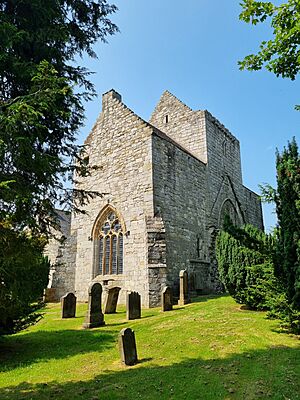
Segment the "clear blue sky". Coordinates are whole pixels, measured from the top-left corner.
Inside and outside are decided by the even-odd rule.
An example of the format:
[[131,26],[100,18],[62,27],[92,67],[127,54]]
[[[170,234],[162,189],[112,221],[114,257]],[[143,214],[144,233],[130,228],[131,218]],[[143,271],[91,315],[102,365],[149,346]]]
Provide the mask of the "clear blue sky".
[[[120,11],[110,17],[119,27],[121,32],[109,38],[109,44],[98,43],[95,48],[99,58],[95,61],[85,58],[80,62],[96,73],[92,77],[99,97],[86,105],[86,125],[78,139],[82,142],[90,130],[101,110],[101,94],[113,88],[121,93],[124,103],[147,121],[162,92],[167,89],[193,109],[207,109],[227,127],[240,141],[244,185],[259,193],[258,185],[267,182],[275,187],[275,148],[281,150],[294,135],[300,143],[300,112],[294,111],[294,105],[300,103],[299,82],[280,79],[266,71],[254,72],[240,71],[237,64],[244,56],[257,50],[260,41],[271,37],[271,30],[265,25],[253,27],[242,22],[238,18],[240,11],[239,0],[188,0],[184,2],[177,0],[114,0]],[[277,223],[271,206],[264,206],[264,215],[265,225],[268,230]]]

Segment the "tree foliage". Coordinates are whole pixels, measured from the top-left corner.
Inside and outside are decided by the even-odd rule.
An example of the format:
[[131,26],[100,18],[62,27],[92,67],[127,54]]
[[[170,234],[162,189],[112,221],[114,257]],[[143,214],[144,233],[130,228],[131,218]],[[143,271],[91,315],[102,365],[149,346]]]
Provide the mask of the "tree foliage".
[[47,285],[49,270],[49,263],[42,253],[44,244],[42,240],[33,238],[26,233],[18,233],[14,231],[8,226],[0,224],[0,335],[14,333],[22,329],[35,322],[40,316],[36,311],[42,298],[43,290]]
[[89,71],[78,65],[77,59],[85,53],[94,58],[93,44],[98,40],[106,41],[107,36],[119,31],[108,17],[117,10],[105,0],[0,0],[0,333],[12,333],[36,319],[33,304],[40,296],[47,283],[49,264],[42,256],[43,244],[40,238],[49,236],[52,226],[57,227],[55,207],[78,207],[96,193],[71,190],[75,174],[89,173],[83,149],[76,145],[77,132],[84,122],[83,101],[91,99],[96,93],[89,79]]
[[285,283],[288,299],[293,306],[300,311],[300,156],[295,138],[294,138],[283,151],[281,155],[278,151],[276,160],[277,180],[277,191],[275,199],[278,222],[278,228],[277,233],[278,237],[276,254],[274,258],[275,270],[276,275]]
[[[84,154],[75,143],[77,133],[84,120],[83,100],[88,100],[95,94],[93,86],[88,79],[88,71],[84,68],[76,65],[75,57],[81,56],[85,52],[95,58],[92,46],[98,39],[105,41],[107,36],[116,32],[118,28],[108,19],[108,15],[116,11],[116,7],[108,4],[106,0],[93,1],[89,0],[67,0],[63,1],[49,0],[0,0],[0,181],[2,185],[0,193],[0,218],[8,219],[13,228],[19,230],[26,226],[35,231],[49,232],[49,223],[54,222],[55,207],[73,204],[74,192],[66,191],[63,182],[68,181],[72,185],[75,170],[87,169],[84,163]],[[81,201],[87,193],[77,192]]]
[[239,302],[245,304],[254,309],[268,309],[271,316],[280,318],[289,329],[296,333],[300,333],[300,156],[295,137],[281,153],[277,152],[276,159],[277,181],[277,190],[267,185],[264,189],[264,197],[269,201],[275,201],[278,220],[278,225],[272,235],[267,235],[251,226],[243,228],[236,228],[227,220],[224,225],[224,231],[219,234],[217,241],[217,255],[220,277],[229,293]]
[[259,70],[264,67],[278,76],[294,80],[299,72],[300,68],[300,0],[288,0],[280,5],[276,5],[269,1],[265,1],[243,0],[241,4],[243,9],[240,15],[240,19],[246,22],[255,25],[263,22],[270,18],[270,23],[273,30],[273,38],[260,44],[260,50],[255,54],[251,54],[245,57],[239,64],[241,69],[255,70]]
[[219,233],[216,244],[218,265],[220,279],[231,296],[239,303],[247,305],[249,308],[261,310],[270,308],[270,302],[279,286],[274,274],[274,270],[272,262],[272,256],[274,249],[274,239],[272,235],[268,235],[248,224],[243,228],[238,228],[234,226],[228,220],[224,225],[224,230]]

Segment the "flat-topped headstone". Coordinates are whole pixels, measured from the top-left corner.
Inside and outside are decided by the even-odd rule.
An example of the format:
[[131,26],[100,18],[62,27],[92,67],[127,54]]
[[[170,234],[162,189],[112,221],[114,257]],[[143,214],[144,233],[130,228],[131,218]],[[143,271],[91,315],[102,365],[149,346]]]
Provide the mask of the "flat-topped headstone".
[[162,311],[169,311],[173,309],[173,295],[171,287],[166,286],[162,291]]
[[184,305],[190,303],[189,293],[188,288],[188,274],[186,270],[181,270],[179,275],[180,281],[180,289],[178,305]]
[[120,331],[119,338],[119,348],[120,352],[121,360],[125,365],[133,365],[137,363],[137,354],[135,337],[134,332],[131,328],[125,328]]
[[44,294],[43,299],[45,303],[57,302],[58,300],[58,298],[56,294],[56,288],[47,288],[44,290]]
[[127,319],[130,320],[137,319],[141,318],[141,297],[138,292],[129,292],[131,293],[127,293],[126,302],[126,311]]
[[71,292],[61,297],[61,304],[62,318],[75,318],[76,310],[76,297],[73,292],[72,294]]
[[101,326],[105,324],[104,319],[104,315],[102,312],[101,300],[102,294],[102,287],[100,283],[96,282],[97,283],[93,283],[89,286],[88,297],[88,309],[85,321],[82,327],[87,329]]
[[105,309],[104,313],[107,314],[115,313],[116,311],[119,293],[121,289],[120,287],[115,287],[108,289],[107,297],[105,307]]

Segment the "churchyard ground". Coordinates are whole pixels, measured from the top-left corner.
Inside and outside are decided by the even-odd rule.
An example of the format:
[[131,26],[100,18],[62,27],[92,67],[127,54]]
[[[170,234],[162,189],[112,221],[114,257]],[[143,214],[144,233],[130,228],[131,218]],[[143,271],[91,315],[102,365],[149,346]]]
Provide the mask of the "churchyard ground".
[[[87,304],[78,304],[76,318],[61,320],[60,304],[49,304],[44,311],[44,318],[36,325],[21,333],[0,339],[0,400],[12,400],[79,399],[85,400],[146,399],[240,399],[254,399],[295,400],[300,399],[300,338],[281,331],[278,321],[265,319],[265,313],[246,310],[227,296],[200,297],[190,304],[174,307],[173,311],[163,312],[158,308],[142,311],[142,319],[127,321],[125,307],[118,307],[116,314],[105,315],[105,326],[89,330],[83,330],[82,325],[87,308]],[[129,367],[121,365],[117,341],[120,330],[129,326],[135,331],[139,364]]]

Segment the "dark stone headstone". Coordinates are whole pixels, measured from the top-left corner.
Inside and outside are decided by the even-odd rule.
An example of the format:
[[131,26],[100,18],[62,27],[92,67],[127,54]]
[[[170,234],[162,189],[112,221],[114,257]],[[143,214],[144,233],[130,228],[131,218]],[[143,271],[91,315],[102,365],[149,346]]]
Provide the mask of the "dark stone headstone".
[[127,318],[129,320],[137,319],[141,318],[141,297],[138,292],[131,292],[127,294],[126,304]]
[[137,354],[135,338],[134,331],[131,330],[131,328],[125,328],[120,331],[119,338],[119,348],[120,352],[121,360],[125,365],[133,365],[137,363]]
[[61,297],[61,302],[62,318],[75,318],[76,310],[76,296],[72,293],[67,293],[67,294]]
[[101,305],[102,287],[100,283],[96,282],[91,284],[89,288],[88,295],[88,310],[85,321],[82,328],[92,328],[101,326],[105,325],[104,318],[102,311]]
[[180,293],[179,298],[178,305],[182,305],[190,303],[189,293],[188,288],[188,274],[186,270],[181,270],[179,275],[180,279]]
[[162,311],[169,311],[173,309],[173,296],[171,287],[166,286],[163,290],[162,293]]
[[120,287],[115,287],[108,289],[108,290],[106,302],[105,309],[104,313],[107,314],[115,313],[116,311],[117,304],[118,300],[119,292],[121,289]]

